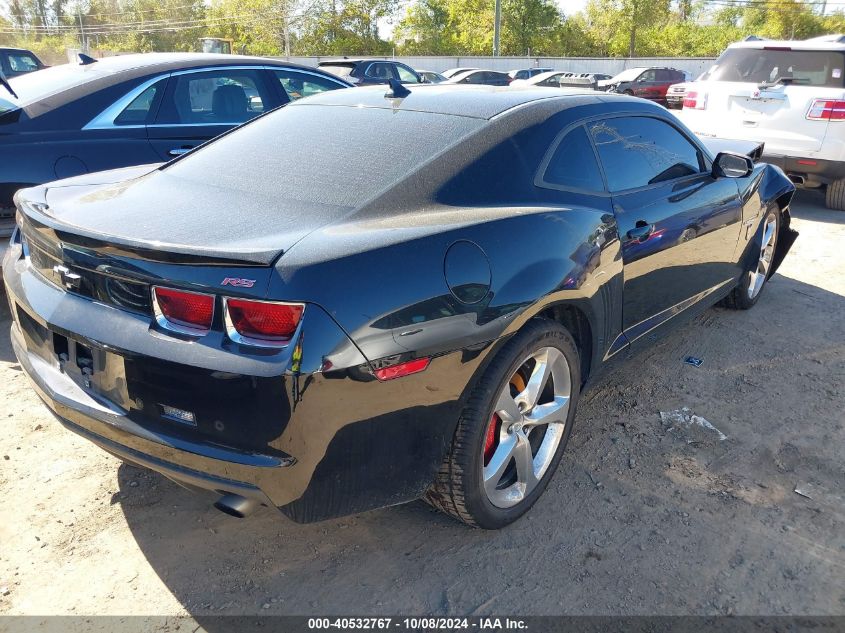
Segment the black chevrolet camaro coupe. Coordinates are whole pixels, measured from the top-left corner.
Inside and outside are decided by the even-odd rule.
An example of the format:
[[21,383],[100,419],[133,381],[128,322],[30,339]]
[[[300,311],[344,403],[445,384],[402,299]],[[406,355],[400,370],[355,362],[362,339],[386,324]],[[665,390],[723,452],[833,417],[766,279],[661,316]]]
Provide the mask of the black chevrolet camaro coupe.
[[180,483],[217,492],[217,507],[240,517],[260,504],[275,506],[295,521],[309,522],[423,498],[470,525],[498,529],[525,513],[547,487],[570,435],[580,392],[590,378],[662,329],[721,301],[732,308],[750,308],[797,235],[789,228],[792,185],[780,170],[735,153],[712,154],[667,111],[649,102],[621,95],[428,86],[407,89],[397,85],[322,94],[270,113],[161,168],[134,168],[84,176],[22,191],[16,195],[19,229],[2,267],[13,319],[11,338],[16,357],[43,399],[65,426],[127,462],[153,469]]

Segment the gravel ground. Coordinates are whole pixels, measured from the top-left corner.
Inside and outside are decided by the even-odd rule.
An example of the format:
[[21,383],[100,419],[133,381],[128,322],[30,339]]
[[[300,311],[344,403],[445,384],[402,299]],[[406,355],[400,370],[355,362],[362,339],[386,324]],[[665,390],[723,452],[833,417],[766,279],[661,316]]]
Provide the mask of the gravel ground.
[[[296,525],[268,508],[241,522],[211,509],[211,496],[189,493],[156,474],[122,464],[55,423],[28,385],[9,347],[6,303],[0,304],[0,362],[0,528],[0,614],[160,614],[164,615],[265,614],[810,614],[845,615],[845,413],[845,213],[824,210],[818,194],[801,193],[792,210],[801,238],[753,311],[735,312],[715,308],[632,358],[583,396],[570,446],[549,488],[528,517],[497,533],[467,529],[419,502],[318,524]],[[689,354],[705,360],[699,369],[681,362]],[[686,418],[659,415],[687,407]]]

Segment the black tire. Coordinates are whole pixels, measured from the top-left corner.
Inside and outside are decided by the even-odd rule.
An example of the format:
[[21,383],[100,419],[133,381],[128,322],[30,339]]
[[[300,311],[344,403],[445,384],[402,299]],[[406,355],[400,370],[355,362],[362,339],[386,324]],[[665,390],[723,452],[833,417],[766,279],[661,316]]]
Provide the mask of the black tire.
[[624,89],[623,94],[630,96],[633,96],[634,92],[633,94],[632,90],[625,90]]
[[826,186],[825,202],[827,208],[837,210],[845,210],[845,179],[841,179],[831,183]]
[[754,255],[748,268],[743,274],[739,283],[721,303],[726,308],[738,310],[746,310],[752,308],[760,298],[771,275],[771,269],[767,274],[758,292],[752,297],[749,292],[752,282],[751,274],[758,266],[764,230],[769,217],[774,216],[775,221],[774,240],[772,251],[776,249],[778,236],[782,222],[780,210],[776,207],[769,209],[761,224],[753,248]]
[[[460,416],[449,453],[442,464],[435,481],[424,496],[425,500],[434,507],[468,525],[485,529],[499,529],[513,522],[530,509],[545,489],[556,470],[571,433],[581,385],[579,352],[573,338],[566,329],[554,321],[539,318],[531,321],[508,341],[492,361],[474,387]],[[546,471],[533,490],[514,506],[509,508],[500,508],[492,504],[483,488],[484,440],[488,424],[492,417],[495,400],[528,355],[544,347],[555,347],[563,354],[569,366],[571,391],[569,408],[562,438]]]

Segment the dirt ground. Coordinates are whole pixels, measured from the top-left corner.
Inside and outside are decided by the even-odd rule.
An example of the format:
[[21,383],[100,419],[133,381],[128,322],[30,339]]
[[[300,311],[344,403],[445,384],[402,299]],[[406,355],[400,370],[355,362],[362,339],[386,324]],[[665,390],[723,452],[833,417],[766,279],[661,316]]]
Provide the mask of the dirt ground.
[[[156,474],[124,465],[55,423],[27,383],[10,349],[6,303],[0,300],[0,443],[0,614],[151,614],[200,616],[212,614],[756,614],[845,614],[845,213],[825,210],[817,194],[801,193],[792,210],[800,239],[754,310],[739,313],[716,308],[634,357],[584,395],[568,450],[548,490],[528,516],[506,530],[494,533],[468,529],[419,502],[318,524],[297,525],[267,508],[240,522],[211,508],[212,496],[192,494]],[[699,369],[682,362],[687,354],[704,359]],[[685,416],[659,416],[684,407],[690,410]]]

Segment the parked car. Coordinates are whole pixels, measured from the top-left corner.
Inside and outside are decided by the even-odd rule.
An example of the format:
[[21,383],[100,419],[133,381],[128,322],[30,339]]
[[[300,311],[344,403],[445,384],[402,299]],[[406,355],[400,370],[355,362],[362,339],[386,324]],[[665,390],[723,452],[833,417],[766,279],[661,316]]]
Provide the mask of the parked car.
[[565,75],[572,74],[567,71],[558,71],[552,70],[536,74],[530,78],[520,79],[513,79],[510,84],[513,87],[524,87],[528,86],[547,87],[560,87],[559,80]]
[[25,49],[0,47],[0,73],[7,79],[24,74],[40,70],[46,67],[34,53]]
[[557,88],[579,88],[596,89],[598,84],[599,79],[594,74],[588,73],[577,73],[566,71],[552,71],[539,74],[527,80],[514,80],[510,85],[514,87],[525,86],[552,87]]
[[480,70],[475,67],[458,67],[456,68],[450,69],[443,71],[442,75],[446,77],[447,79],[452,77],[458,74],[466,72],[472,70]]
[[474,70],[454,75],[448,79],[445,83],[452,84],[469,84],[499,86],[509,86],[512,80],[508,74],[502,72],[486,70]]
[[706,79],[688,87],[680,116],[698,134],[712,137],[745,139],[764,142],[764,159],[780,166],[798,186],[810,188],[825,187],[826,205],[832,209],[845,210],[845,105],[845,43],[825,40],[791,41],[759,40],[732,44],[717,60]]
[[683,71],[670,68],[631,68],[620,73],[611,79],[598,82],[598,89],[641,97],[665,104],[666,93],[670,85],[689,80]]
[[414,69],[402,63],[388,60],[370,59],[358,59],[342,58],[344,59],[322,61],[318,64],[318,68],[331,73],[357,86],[386,84],[392,79],[408,84],[422,83],[422,78]]
[[314,521],[425,497],[434,506],[469,525],[499,529],[527,511],[549,484],[571,432],[584,385],[632,348],[653,346],[654,335],[722,300],[731,308],[751,308],[794,240],[788,205],[795,188],[779,169],[735,153],[712,154],[664,108],[629,96],[456,86],[447,97],[435,86],[418,86],[390,100],[382,87],[327,92],[261,117],[172,163],[83,176],[17,193],[21,227],[5,260],[3,276],[12,310],[11,344],[23,371],[64,426],[127,461],[221,495],[217,507],[241,517],[263,503],[300,522]]
[[[667,108],[674,109],[679,109],[683,107],[683,101],[685,97],[687,89],[694,83],[693,81],[687,81],[677,84],[673,84],[667,91],[666,96]],[[695,79],[695,82],[707,80],[709,71],[705,71]]]
[[423,70],[416,70],[417,74],[420,76],[422,83],[437,84],[447,80],[447,77],[439,73],[433,71]]
[[0,210],[0,249],[5,249],[15,221],[12,195],[19,188],[85,173],[168,160],[270,109],[313,93],[351,86],[330,73],[271,59],[201,54],[155,54],[115,56],[91,63],[67,64],[9,79],[12,92],[0,86]]
[[531,67],[533,68],[511,70],[508,74],[512,80],[526,80],[542,73],[553,71],[554,69],[547,67]]

